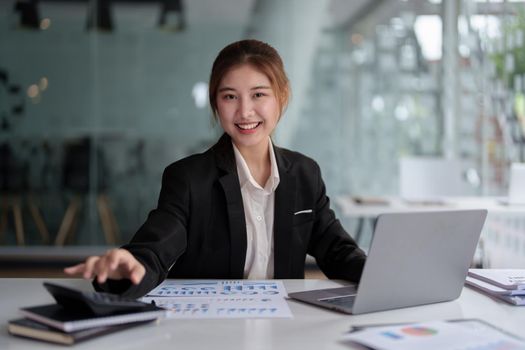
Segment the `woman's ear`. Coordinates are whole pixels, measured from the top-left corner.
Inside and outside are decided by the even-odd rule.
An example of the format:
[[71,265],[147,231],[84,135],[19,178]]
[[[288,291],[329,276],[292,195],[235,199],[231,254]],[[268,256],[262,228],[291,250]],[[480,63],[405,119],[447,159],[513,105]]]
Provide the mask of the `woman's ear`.
[[287,86],[285,91],[281,94],[280,99],[281,108],[279,119],[279,121],[287,108],[289,100],[289,90],[288,86]]
[[281,109],[283,113],[286,109],[289,101],[290,95],[290,88],[288,84],[287,84],[281,96],[282,109],[281,107]]

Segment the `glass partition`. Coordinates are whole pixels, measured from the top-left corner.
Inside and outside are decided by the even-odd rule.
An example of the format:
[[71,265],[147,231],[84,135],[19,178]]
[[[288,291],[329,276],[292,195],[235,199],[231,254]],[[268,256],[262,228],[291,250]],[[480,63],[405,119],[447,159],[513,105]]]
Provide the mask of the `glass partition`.
[[127,241],[156,204],[162,171],[168,164],[188,154],[204,150],[215,141],[219,132],[212,124],[210,111],[207,105],[207,81],[212,60],[220,48],[243,35],[254,4],[232,1],[223,3],[224,11],[217,5],[214,12],[206,7],[206,2],[118,1],[2,1],[0,5],[0,77],[1,81],[0,110],[1,227],[3,245],[112,245]]
[[207,81],[213,58],[225,44],[249,36],[269,42],[281,52],[292,84],[292,99],[274,136],[276,144],[307,154],[319,162],[330,195],[399,195],[399,160],[404,157],[452,157],[461,161],[465,195],[502,194],[507,183],[505,170],[510,162],[524,160],[524,84],[523,2],[437,1],[240,0],[118,1],[5,0],[0,2],[0,246],[85,246],[116,245],[128,241],[156,204],[163,169],[174,161],[192,153],[205,151],[218,137],[222,130],[212,122],[207,100]]

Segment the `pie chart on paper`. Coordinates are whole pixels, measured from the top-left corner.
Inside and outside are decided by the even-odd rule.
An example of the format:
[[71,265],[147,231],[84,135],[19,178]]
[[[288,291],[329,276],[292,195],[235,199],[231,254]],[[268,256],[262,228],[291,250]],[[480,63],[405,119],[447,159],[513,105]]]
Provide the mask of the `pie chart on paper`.
[[401,328],[401,332],[408,335],[415,336],[430,336],[435,335],[439,332],[438,331],[434,329],[426,327],[422,327],[413,326],[409,327]]

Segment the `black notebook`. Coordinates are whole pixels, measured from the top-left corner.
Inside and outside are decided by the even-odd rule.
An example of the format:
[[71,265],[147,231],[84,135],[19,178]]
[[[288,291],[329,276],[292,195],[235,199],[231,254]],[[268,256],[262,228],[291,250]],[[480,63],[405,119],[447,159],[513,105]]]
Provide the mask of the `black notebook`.
[[89,328],[114,325],[135,322],[152,320],[166,316],[167,311],[153,305],[149,305],[139,311],[130,311],[123,313],[119,313],[101,316],[85,311],[71,309],[67,309],[59,304],[49,304],[45,305],[24,308],[20,309],[22,314],[28,318],[66,332],[72,332]]
[[96,327],[67,333],[27,318],[22,318],[8,321],[8,332],[13,335],[28,338],[49,342],[70,345],[92,338],[108,334],[126,329],[149,322],[149,321],[134,322],[109,326]]

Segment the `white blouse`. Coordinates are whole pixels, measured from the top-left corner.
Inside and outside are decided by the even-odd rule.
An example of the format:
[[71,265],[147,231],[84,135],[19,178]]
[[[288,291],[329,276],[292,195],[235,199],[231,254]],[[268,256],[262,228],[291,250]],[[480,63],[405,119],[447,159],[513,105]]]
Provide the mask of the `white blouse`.
[[251,174],[247,164],[237,147],[232,142],[234,151],[241,190],[245,215],[247,236],[247,247],[245,264],[244,269],[244,278],[251,279],[273,279],[274,268],[273,228],[274,218],[274,209],[275,191],[279,183],[280,179],[272,143],[269,137],[269,146],[271,169],[271,173],[263,189],[256,181]]

